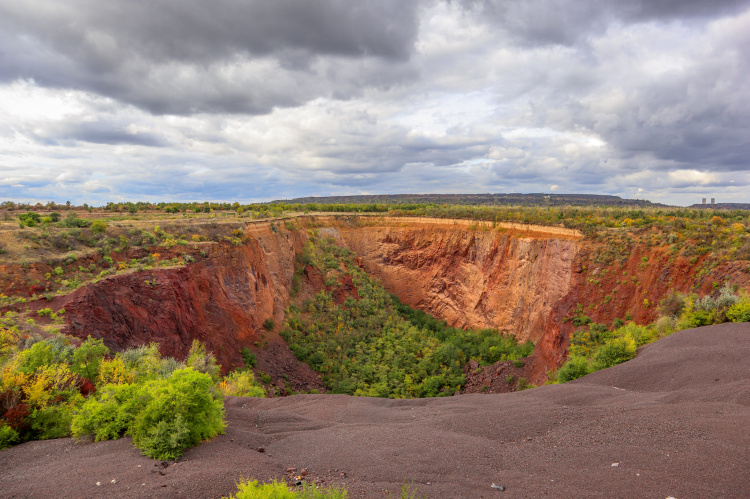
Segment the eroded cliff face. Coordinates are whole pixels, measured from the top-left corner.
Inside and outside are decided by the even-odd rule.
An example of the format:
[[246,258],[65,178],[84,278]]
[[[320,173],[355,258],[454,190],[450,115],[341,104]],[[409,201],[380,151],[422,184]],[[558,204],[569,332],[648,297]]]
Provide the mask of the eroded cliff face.
[[468,229],[465,225],[442,224],[387,225],[350,229],[342,227],[337,230],[341,238],[361,259],[368,273],[380,278],[386,288],[407,304],[441,318],[453,326],[465,328],[495,328],[513,333],[520,340],[538,341],[548,327],[551,313],[572,287],[573,263],[578,251],[578,242],[575,238],[563,239],[546,236],[531,237],[510,231]]
[[578,282],[574,269],[581,246],[579,235],[572,231],[537,228],[534,232],[512,228],[480,226],[462,221],[402,221],[385,219],[362,227],[351,227],[341,223],[327,234],[337,238],[359,256],[367,272],[379,278],[387,289],[407,304],[441,318],[453,326],[464,328],[493,328],[515,334],[520,341],[530,340],[542,346],[535,354],[535,360],[529,371],[535,382],[562,360],[565,344],[561,345],[560,322],[576,305],[571,298]]
[[253,226],[246,244],[238,246],[226,243],[207,246],[208,255],[187,266],[121,274],[80,288],[69,295],[62,304],[66,310],[67,327],[65,332],[83,338],[89,335],[103,338],[108,347],[118,350],[151,342],[160,343],[162,355],[185,358],[194,338],[202,341],[217,357],[225,371],[242,364],[239,352],[241,348],[260,340],[264,331],[262,325],[267,318],[282,319],[284,310],[288,302],[296,255],[302,246],[304,233],[300,232],[272,232],[266,224]]

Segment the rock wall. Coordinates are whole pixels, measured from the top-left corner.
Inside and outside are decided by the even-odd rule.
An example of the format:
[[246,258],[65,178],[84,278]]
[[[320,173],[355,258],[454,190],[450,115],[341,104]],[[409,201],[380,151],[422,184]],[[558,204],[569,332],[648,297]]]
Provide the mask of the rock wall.
[[63,303],[68,323],[65,333],[84,338],[89,335],[102,338],[108,347],[118,350],[154,341],[160,344],[162,354],[181,359],[185,357],[194,339],[200,339],[215,354],[225,370],[241,364],[240,349],[258,340],[263,331],[262,324],[268,318],[282,319],[288,301],[296,255],[303,245],[303,233],[286,231],[274,232],[266,225],[253,225],[247,244],[236,246],[226,243],[210,246],[208,256],[186,266],[120,274],[80,288],[69,295]]
[[368,273],[380,278],[386,288],[410,306],[423,310],[445,320],[451,325],[464,328],[495,328],[513,333],[521,340],[539,341],[548,327],[550,314],[571,289],[573,264],[580,244],[575,238],[529,237],[506,230],[471,230],[464,225],[430,224],[386,225],[357,228],[338,227],[341,240],[360,257]]

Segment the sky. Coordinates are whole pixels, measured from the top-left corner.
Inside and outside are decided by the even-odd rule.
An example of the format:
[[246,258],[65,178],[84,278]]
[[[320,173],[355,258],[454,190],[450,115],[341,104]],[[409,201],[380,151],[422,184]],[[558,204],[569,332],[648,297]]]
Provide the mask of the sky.
[[111,201],[237,201],[245,203],[308,196],[416,193],[575,193],[608,194],[685,206],[714,196],[718,202],[750,202],[750,0],[377,0],[151,0],[0,0],[0,200],[102,204]]

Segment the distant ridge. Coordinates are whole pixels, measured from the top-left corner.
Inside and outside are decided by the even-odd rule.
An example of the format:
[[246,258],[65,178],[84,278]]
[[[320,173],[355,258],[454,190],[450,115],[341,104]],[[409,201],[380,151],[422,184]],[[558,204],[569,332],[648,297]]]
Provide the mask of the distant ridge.
[[713,204],[694,204],[690,206],[690,208],[699,209],[716,209],[739,210],[750,210],[750,203],[715,203]]
[[309,204],[313,203],[326,204],[369,203],[392,204],[452,204],[475,205],[551,205],[580,206],[599,205],[622,206],[668,206],[644,200],[624,199],[618,196],[606,195],[582,194],[509,193],[495,194],[399,194],[304,197],[287,200],[278,200],[274,202]]

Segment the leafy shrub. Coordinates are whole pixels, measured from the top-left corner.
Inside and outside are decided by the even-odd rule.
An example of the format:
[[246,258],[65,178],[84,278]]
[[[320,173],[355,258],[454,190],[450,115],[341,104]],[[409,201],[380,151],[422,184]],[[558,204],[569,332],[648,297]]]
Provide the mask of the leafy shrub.
[[88,434],[93,434],[96,440],[116,439],[126,433],[133,437],[133,442],[146,455],[155,459],[177,459],[185,449],[222,433],[224,429],[222,400],[212,390],[213,381],[209,375],[198,372],[191,368],[176,370],[169,378],[152,380],[142,385],[126,384],[105,386],[96,397],[89,398],[72,421],[73,436],[79,437]]
[[67,227],[77,227],[82,228],[89,227],[91,223],[87,219],[78,218],[75,213],[71,211],[66,217],[64,221],[61,222],[62,226]]
[[312,484],[303,481],[302,489],[297,491],[290,490],[286,483],[279,481],[275,481],[265,484],[261,484],[256,480],[251,481],[245,481],[238,484],[238,493],[222,499],[298,499],[302,498],[307,499],[345,499],[348,495],[346,489],[334,487],[326,488],[319,488]]
[[0,450],[13,445],[19,442],[20,438],[18,432],[9,426],[5,424],[0,424]]
[[18,348],[19,338],[17,333],[10,329],[0,326],[0,365],[2,365],[9,357],[15,353]]
[[660,308],[662,315],[678,317],[682,314],[685,308],[686,304],[685,296],[681,293],[673,292],[661,301]]
[[605,344],[600,347],[594,356],[594,365],[595,369],[604,369],[629,360],[635,356],[636,352],[636,341],[630,336],[616,338]]
[[268,331],[272,331],[275,327],[275,322],[273,318],[267,318],[263,323],[263,328],[267,330]]
[[256,382],[253,372],[249,370],[235,370],[228,374],[219,385],[219,390],[226,396],[249,397],[265,397],[265,391],[263,387]]
[[588,360],[584,357],[578,356],[571,356],[568,360],[558,371],[557,376],[558,381],[564,383],[584,376],[590,373],[591,371]]
[[241,351],[241,355],[245,366],[249,368],[257,366],[257,357],[249,348],[245,347]]
[[94,220],[91,224],[90,228],[93,234],[106,233],[108,226],[106,222],[102,220]]
[[218,381],[221,369],[221,367],[217,364],[216,359],[213,353],[207,351],[205,346],[198,340],[193,340],[193,342],[186,361],[186,365],[193,368],[197,371],[203,373],[208,374],[214,382]]
[[93,383],[97,382],[99,375],[100,366],[105,356],[109,353],[109,349],[103,343],[103,339],[93,339],[90,335],[73,353],[71,370],[80,376],[88,379]]
[[51,405],[34,409],[30,415],[31,427],[34,433],[34,437],[41,440],[68,437],[71,433],[71,423],[77,408],[82,402],[84,398],[79,394],[75,394],[68,403]]
[[48,317],[52,316],[54,311],[50,308],[44,308],[37,311],[38,316],[43,317],[47,316]]
[[574,326],[577,327],[583,326],[588,324],[591,323],[591,319],[586,315],[582,313],[580,313],[573,317],[572,321]]
[[517,391],[521,391],[535,387],[535,385],[531,384],[526,378],[522,377],[520,377],[517,382],[517,383],[516,387]]
[[107,385],[98,391],[95,397],[90,397],[84,404],[72,421],[71,426],[72,435],[77,438],[86,435],[93,435],[96,442],[100,441],[119,438],[125,433],[135,416],[141,408],[141,402],[138,397],[139,386],[135,384],[123,384],[119,385]]
[[614,332],[615,335],[621,337],[626,336],[632,338],[635,342],[637,347],[655,341],[657,338],[657,333],[652,327],[637,325],[631,322],[626,325],[619,328]]
[[41,215],[37,213],[33,212],[26,213],[17,215],[19,219],[19,226],[22,227],[26,226],[29,227],[37,227],[40,222],[41,224]]
[[41,341],[34,344],[29,348],[20,352],[16,359],[16,365],[18,371],[28,375],[34,374],[40,368],[54,363],[56,359],[55,353],[48,342]]
[[750,299],[744,299],[733,305],[727,310],[726,314],[727,318],[733,322],[746,322],[750,321]]
[[688,329],[700,327],[708,325],[712,323],[711,315],[705,310],[695,310],[693,311],[684,313],[680,320],[678,325],[679,329]]

